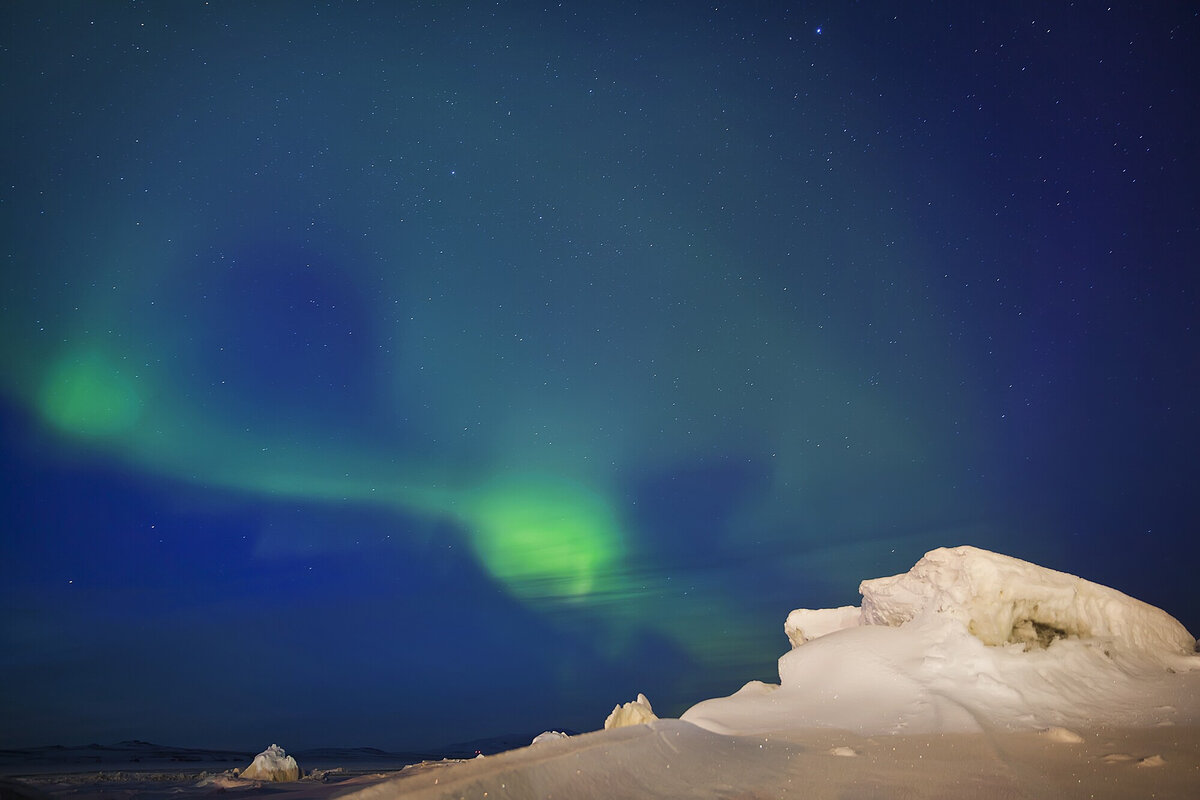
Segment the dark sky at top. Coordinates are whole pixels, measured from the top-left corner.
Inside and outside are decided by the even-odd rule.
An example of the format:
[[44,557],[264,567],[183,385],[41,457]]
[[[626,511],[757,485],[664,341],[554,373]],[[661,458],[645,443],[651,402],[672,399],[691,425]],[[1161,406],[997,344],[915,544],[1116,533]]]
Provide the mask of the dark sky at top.
[[974,544],[1084,576],[1158,605],[1200,631],[1197,591],[1200,185],[1196,116],[1200,19],[1191,4],[607,3],[16,2],[3,6],[0,339],[0,745],[144,739],[199,746],[425,745],[516,731],[597,728],[613,705],[644,691],[664,716],[774,673],[789,609],[857,603],[858,580],[904,571],[934,546]]

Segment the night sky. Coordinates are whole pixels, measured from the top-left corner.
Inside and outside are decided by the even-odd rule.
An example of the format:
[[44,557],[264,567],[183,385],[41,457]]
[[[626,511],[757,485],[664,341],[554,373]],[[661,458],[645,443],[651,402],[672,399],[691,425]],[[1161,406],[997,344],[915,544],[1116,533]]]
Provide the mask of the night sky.
[[200,747],[423,746],[512,732],[599,728],[613,705],[644,691],[663,716],[775,673],[789,609],[858,603],[858,580],[905,571],[930,548],[970,543],[1081,575],[1160,606],[1200,633],[1196,577],[1200,510],[1200,190],[1197,84],[1200,20],[1192,4],[1000,3],[295,3],[6,3],[3,10],[0,331],[0,746],[139,739]]

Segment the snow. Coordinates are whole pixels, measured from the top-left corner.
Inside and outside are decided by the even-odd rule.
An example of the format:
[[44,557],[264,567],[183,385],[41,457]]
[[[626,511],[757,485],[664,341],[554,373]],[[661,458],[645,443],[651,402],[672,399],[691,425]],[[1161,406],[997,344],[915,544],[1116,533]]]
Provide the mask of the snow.
[[927,612],[959,619],[972,634],[988,645],[1022,643],[1027,649],[1047,646],[1053,639],[1071,637],[1104,640],[1118,649],[1170,656],[1192,653],[1196,641],[1178,621],[1159,609],[1104,586],[1011,557],[968,546],[937,549],[926,554],[908,573],[861,582],[862,605],[827,609],[798,609],[789,613],[784,629],[793,647],[836,631],[861,625],[882,625],[899,627]]
[[1077,744],[1084,742],[1082,735],[1068,729],[1056,726],[1051,726],[1040,733],[1049,740],[1060,743]]
[[725,800],[732,798],[792,798],[810,800],[900,796],[909,800],[1072,797],[1124,800],[1135,796],[1194,800],[1200,756],[1196,734],[1161,728],[1089,734],[1081,744],[1058,744],[1035,732],[867,737],[841,731],[799,730],[752,736],[721,735],[678,720],[660,719],[646,724],[584,734],[446,767],[411,772],[340,797],[358,800],[448,800],[462,798],[570,798],[574,800]]
[[730,697],[701,701],[680,718],[720,734],[746,734],[802,728],[834,728],[868,734],[964,732],[1000,729],[1025,730],[1091,725],[1142,726],[1200,723],[1200,659],[1194,655],[1195,640],[1180,623],[1158,608],[1078,577],[972,547],[932,550],[906,574],[861,582],[862,609],[797,610],[790,614],[784,628],[794,648],[779,660],[779,685],[752,682]]
[[616,706],[605,721],[603,729],[610,729],[645,724],[658,718],[644,694],[639,693],[634,701]]
[[299,780],[300,774],[299,768],[294,758],[286,755],[285,750],[274,743],[264,751],[256,756],[251,765],[239,774],[240,779],[273,782],[286,782]]
[[863,624],[899,626],[927,612],[955,618],[987,646],[1018,642],[1031,646],[1044,646],[1048,637],[1064,636],[1105,640],[1112,646],[1124,650],[1177,655],[1193,653],[1196,641],[1181,624],[1165,612],[1115,590],[1066,573],[1045,568],[1014,558],[967,546],[930,551],[906,574],[861,582],[860,591],[863,597],[861,616]]

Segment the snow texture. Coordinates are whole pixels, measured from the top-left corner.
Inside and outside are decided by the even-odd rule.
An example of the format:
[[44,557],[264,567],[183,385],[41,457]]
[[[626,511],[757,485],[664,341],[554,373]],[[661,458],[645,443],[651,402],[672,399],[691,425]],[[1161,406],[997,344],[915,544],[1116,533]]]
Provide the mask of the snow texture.
[[[943,800],[951,798],[1090,798],[1109,800],[1148,797],[1175,800],[1194,800],[1200,759],[1195,730],[1153,728],[1104,733],[1079,744],[1056,744],[1035,731],[925,736],[865,737],[841,731],[801,731],[741,736],[721,735],[678,720],[662,719],[642,725],[588,733],[448,766],[409,771],[351,794],[337,794],[341,800],[458,800],[464,798],[568,798],[575,800],[717,800],[773,798],[804,800],[846,800],[850,798],[904,798],[908,800]],[[1111,763],[1104,756],[1116,752],[1127,754],[1123,763]]]
[[300,770],[294,758],[286,755],[285,750],[274,743],[264,751],[256,756],[250,766],[240,773],[239,777],[244,780],[252,780],[272,782],[286,782],[299,780]]
[[645,724],[658,718],[653,711],[649,701],[644,694],[639,693],[635,701],[616,706],[605,721],[604,729],[610,729]]

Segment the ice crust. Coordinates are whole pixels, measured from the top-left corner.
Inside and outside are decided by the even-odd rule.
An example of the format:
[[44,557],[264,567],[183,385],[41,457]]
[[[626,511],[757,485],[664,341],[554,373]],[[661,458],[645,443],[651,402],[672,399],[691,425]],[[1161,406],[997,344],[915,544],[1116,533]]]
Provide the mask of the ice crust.
[[933,733],[1103,724],[1135,727],[1200,723],[1200,658],[1194,654],[1195,640],[1179,622],[1161,610],[1109,588],[1010,557],[967,546],[932,550],[905,574],[861,582],[862,607],[792,611],[784,628],[794,648],[779,659],[780,685],[751,682],[732,696],[703,701],[680,717],[716,733],[739,734],[810,728],[835,728],[863,733]]

